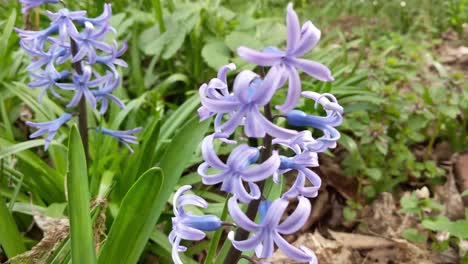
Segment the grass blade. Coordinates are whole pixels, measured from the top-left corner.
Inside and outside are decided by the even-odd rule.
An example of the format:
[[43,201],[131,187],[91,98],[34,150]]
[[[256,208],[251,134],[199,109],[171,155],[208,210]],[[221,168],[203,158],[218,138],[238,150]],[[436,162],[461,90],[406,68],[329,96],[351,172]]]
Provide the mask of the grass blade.
[[131,188],[123,200],[118,214],[112,226],[107,239],[99,255],[99,263],[103,264],[107,263],[111,264],[115,263],[130,264],[136,263],[144,249],[146,244],[150,237],[152,230],[156,224],[160,207],[165,205],[167,199],[161,199],[160,193],[164,176],[160,168],[151,168],[142,175]]
[[68,166],[67,184],[68,194],[70,225],[72,256],[73,263],[87,263],[91,264],[96,263],[96,258],[94,245],[90,209],[90,196],[88,186],[88,180],[86,159],[84,150],[80,135],[76,126],[72,126],[69,139]]
[[21,253],[27,251],[24,245],[20,234],[15,223],[14,219],[10,213],[6,205],[4,200],[0,197],[0,217],[1,221],[0,228],[0,244],[5,251],[6,255],[11,258]]

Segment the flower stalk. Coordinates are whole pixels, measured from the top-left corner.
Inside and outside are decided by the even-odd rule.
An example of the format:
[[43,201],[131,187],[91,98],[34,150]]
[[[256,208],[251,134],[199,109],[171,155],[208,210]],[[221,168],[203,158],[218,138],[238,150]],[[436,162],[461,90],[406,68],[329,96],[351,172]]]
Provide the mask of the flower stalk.
[[[78,120],[78,126],[83,145],[85,153],[86,161],[87,166],[89,166],[89,161],[90,159],[89,154],[88,125],[86,100],[84,96],[80,100],[78,107],[79,111]],[[71,53],[74,58],[78,52],[78,47],[76,41],[71,38],[70,39]],[[82,67],[81,60],[72,63],[74,69],[79,75],[83,75],[83,71]]]

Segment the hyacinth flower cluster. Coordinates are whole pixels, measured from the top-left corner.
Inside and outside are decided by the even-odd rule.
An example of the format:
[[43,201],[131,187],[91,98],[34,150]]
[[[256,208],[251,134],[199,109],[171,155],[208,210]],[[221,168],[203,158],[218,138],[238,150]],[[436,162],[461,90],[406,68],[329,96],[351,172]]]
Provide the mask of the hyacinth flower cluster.
[[[311,168],[319,166],[318,154],[335,147],[340,135],[335,127],[340,125],[342,121],[343,109],[332,94],[321,94],[311,91],[302,91],[299,71],[320,81],[334,81],[330,71],[325,65],[300,57],[315,47],[319,40],[321,32],[309,21],[300,26],[299,19],[291,3],[287,8],[286,20],[287,26],[287,42],[285,51],[273,46],[259,51],[240,46],[237,51],[240,57],[260,67],[262,74],[247,70],[239,72],[234,79],[231,89],[228,80],[228,72],[237,70],[233,63],[219,69],[217,77],[202,85],[199,90],[202,105],[198,110],[201,120],[214,117],[214,133],[206,137],[202,143],[202,153],[204,161],[198,168],[203,184],[219,186],[220,190],[231,195],[227,203],[229,215],[237,229],[229,232],[228,237],[233,247],[224,263],[236,263],[242,252],[254,250],[256,258],[264,260],[272,256],[276,247],[292,260],[300,262],[317,263],[317,258],[311,250],[303,246],[296,247],[284,240],[284,235],[293,234],[302,228],[311,214],[311,199],[318,195],[322,180]],[[213,215],[193,216],[181,212],[180,207],[190,202],[174,202],[174,208],[180,208],[173,220],[173,229],[170,240],[173,246],[173,259],[175,263],[181,263],[178,252],[185,250],[180,244],[182,240],[202,240],[205,236],[205,231],[212,231],[221,227],[219,218]],[[282,194],[274,200],[267,200],[263,189],[264,183],[268,180],[273,183],[292,182],[291,186],[284,185]],[[312,100],[316,108],[325,114],[314,115],[295,109],[301,97],[305,100]],[[225,161],[216,153],[215,146],[224,144],[234,145],[233,149]],[[287,88],[285,101],[282,105],[271,107],[272,98],[278,95],[278,90]],[[207,207],[206,203],[192,195],[190,200],[193,205]],[[284,117],[288,127],[282,127],[276,123]],[[184,186],[177,192],[176,197],[191,187]],[[291,215],[284,214],[289,207],[293,207]],[[253,216],[248,214],[251,208],[255,208]],[[250,144],[261,142],[260,146]],[[245,213],[241,208],[247,207]]]
[[[38,101],[42,102],[44,96],[49,94],[65,105],[67,111],[55,120],[39,123],[27,122],[26,125],[39,129],[29,137],[34,138],[47,134],[44,145],[46,150],[59,129],[76,115],[86,116],[86,105],[88,105],[100,115],[105,115],[109,108],[111,101],[121,108],[125,108],[125,104],[116,96],[112,94],[122,81],[116,66],[127,67],[127,63],[120,58],[125,52],[127,48],[125,41],[120,47],[115,40],[110,44],[105,41],[110,33],[114,33],[117,31],[109,25],[112,12],[111,4],[105,4],[103,12],[100,16],[93,18],[86,17],[86,11],[71,11],[66,8],[61,8],[56,12],[46,11],[46,14],[51,21],[48,28],[36,31],[16,29],[20,39],[20,46],[31,58],[31,63],[26,69],[32,79],[28,86],[33,89],[40,90]],[[138,144],[137,139],[133,134],[139,132],[141,128],[126,131],[112,130],[100,126],[96,131],[113,137],[124,144],[132,153],[131,144]],[[23,13],[43,4],[56,4],[64,1],[52,0],[21,0]]]

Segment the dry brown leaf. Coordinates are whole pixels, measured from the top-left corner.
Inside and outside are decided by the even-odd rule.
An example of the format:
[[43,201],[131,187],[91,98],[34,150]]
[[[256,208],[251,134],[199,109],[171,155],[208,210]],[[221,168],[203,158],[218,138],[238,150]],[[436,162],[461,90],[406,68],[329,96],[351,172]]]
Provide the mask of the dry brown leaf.
[[355,249],[360,250],[366,249],[370,249],[394,246],[396,244],[392,241],[384,238],[379,237],[366,235],[350,233],[336,232],[329,230],[329,232],[334,239],[341,245],[347,248]]

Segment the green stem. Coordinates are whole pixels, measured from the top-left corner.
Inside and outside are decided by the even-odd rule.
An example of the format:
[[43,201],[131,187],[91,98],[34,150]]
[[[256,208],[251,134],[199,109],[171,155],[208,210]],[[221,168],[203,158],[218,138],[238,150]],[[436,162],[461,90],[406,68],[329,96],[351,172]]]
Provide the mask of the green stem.
[[[81,137],[85,153],[86,163],[89,167],[89,153],[88,132],[87,109],[85,97],[82,97],[79,103],[79,118],[78,116],[79,122],[79,130]],[[81,61],[73,62],[73,67],[77,74],[82,75],[83,71]],[[71,51],[73,58],[78,52],[78,45],[74,40],[70,38]]]
[[13,211],[13,207],[16,200],[19,194],[19,192],[22,186],[24,178],[24,174],[21,173],[15,188],[12,196],[10,200],[9,206],[8,208],[11,213]]
[[[97,136],[97,140],[96,138],[97,143],[95,147],[96,152],[95,153],[93,161],[93,167],[91,179],[91,196],[97,195],[98,193],[102,175],[99,171],[99,167],[100,153],[102,141],[102,133],[98,131]],[[99,131],[102,131],[102,116],[100,116],[99,121]]]
[[428,160],[430,157],[432,153],[433,147],[436,139],[438,135],[440,130],[441,124],[440,118],[438,118],[436,122],[434,131],[433,131],[429,142],[424,155],[424,160]]
[[[223,228],[219,228],[215,233],[212,239],[208,253],[205,260],[204,264],[212,264],[214,260],[214,256],[217,250],[219,242],[223,232]],[[231,196],[230,194],[229,194],[226,199],[222,213],[221,217],[221,221],[225,221],[227,217],[228,213],[228,201]]]
[[162,8],[160,0],[153,0],[153,3],[156,20],[158,21],[160,32],[161,34],[165,32],[166,30],[165,24],[163,16]]

